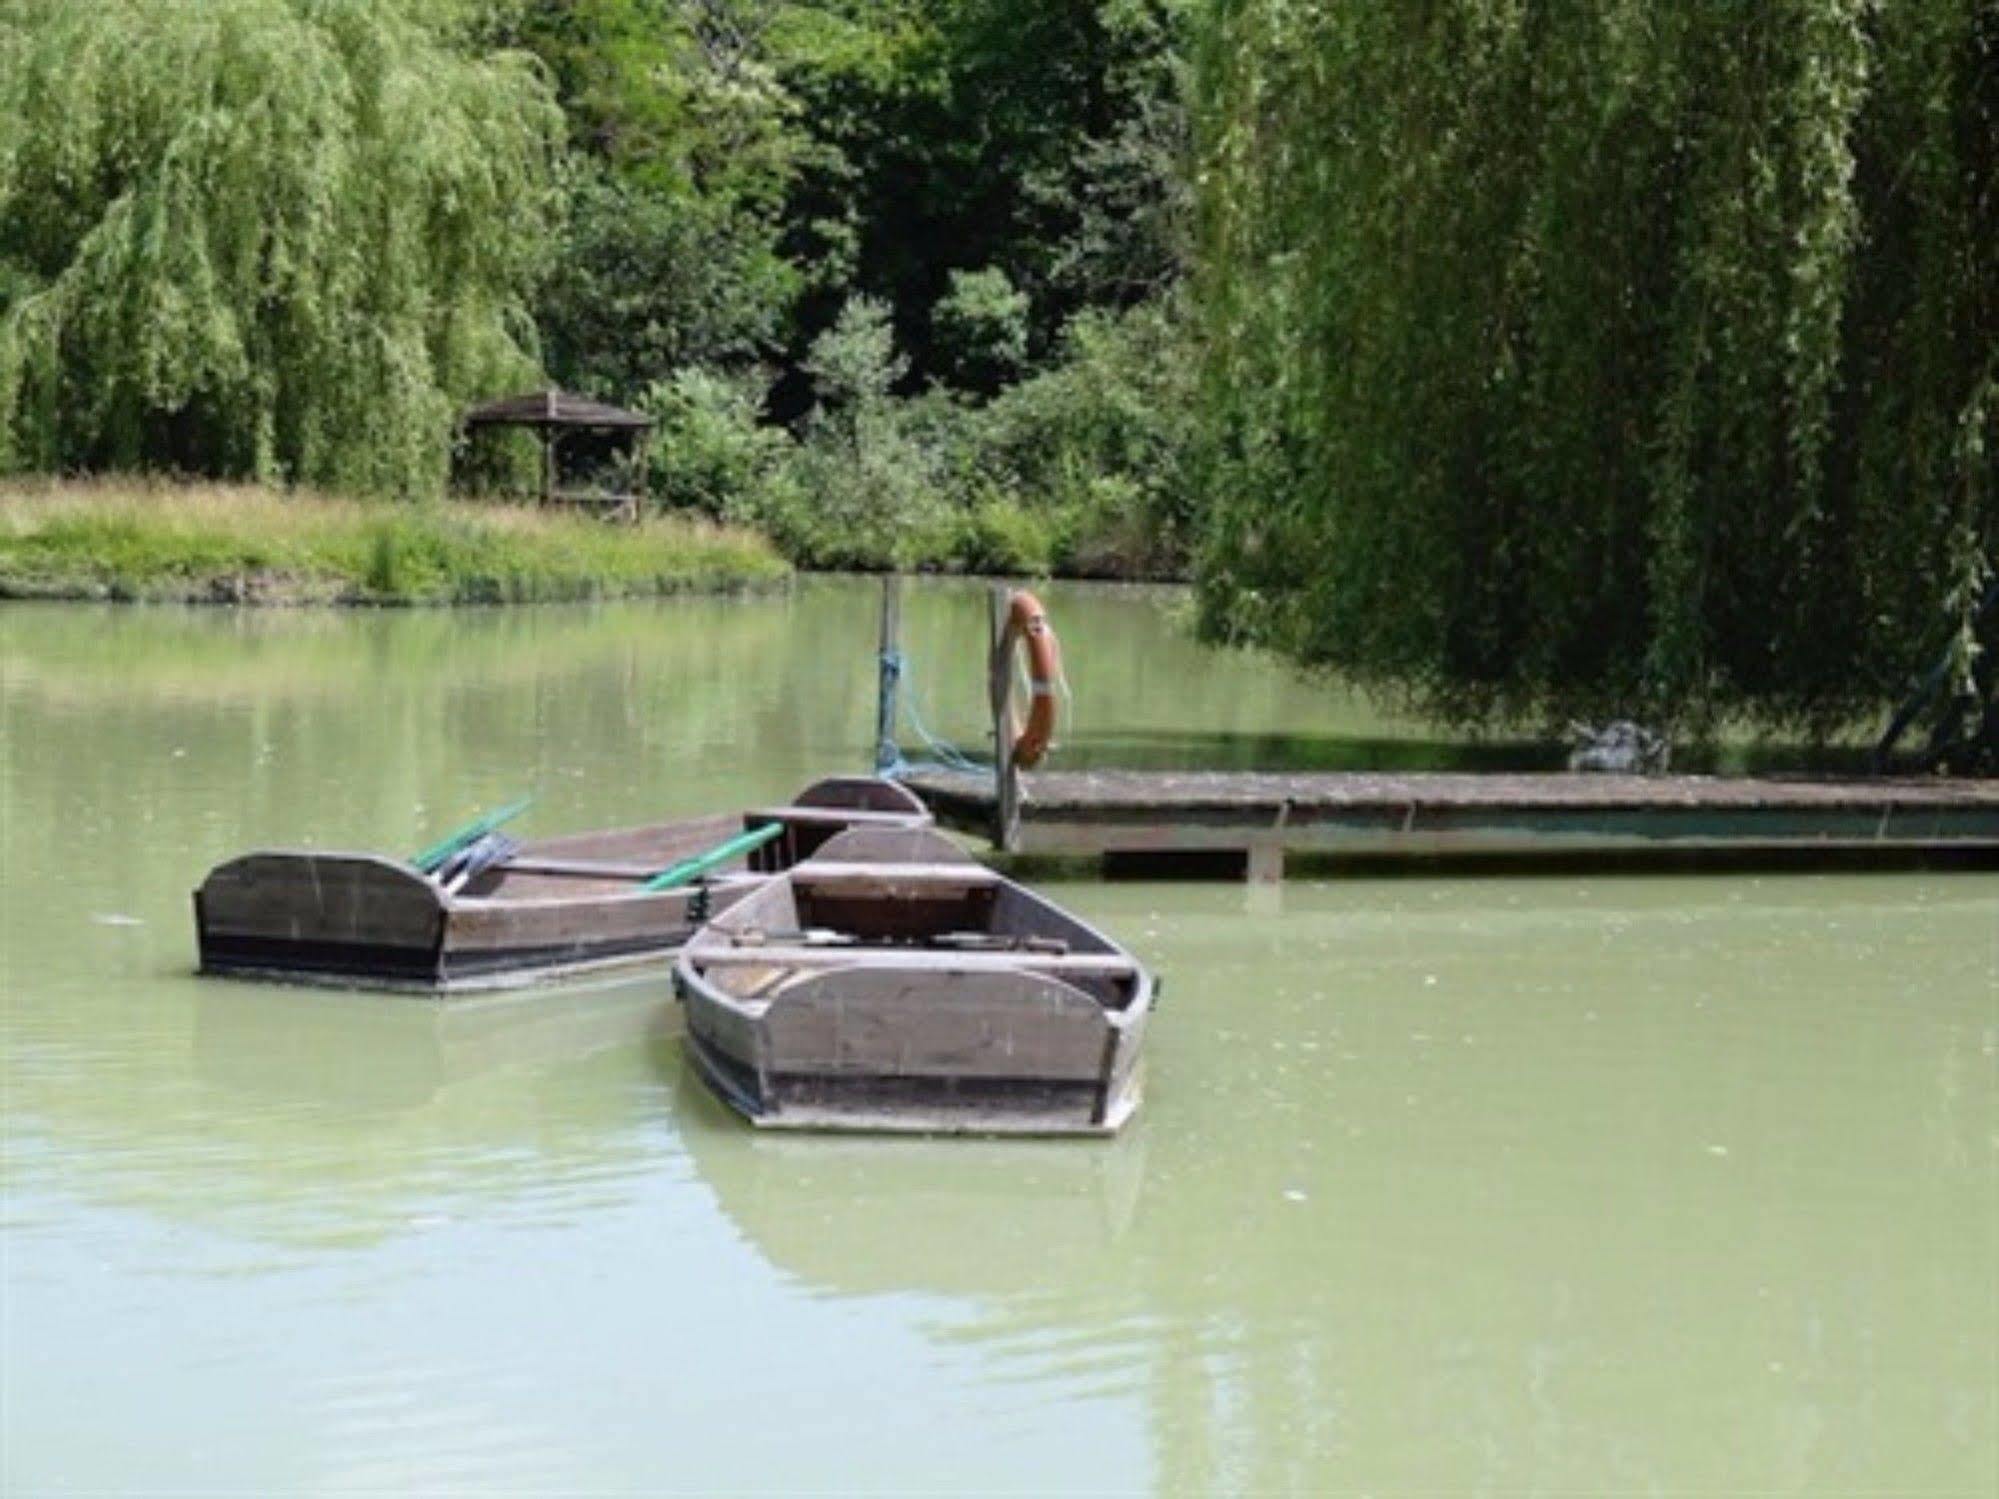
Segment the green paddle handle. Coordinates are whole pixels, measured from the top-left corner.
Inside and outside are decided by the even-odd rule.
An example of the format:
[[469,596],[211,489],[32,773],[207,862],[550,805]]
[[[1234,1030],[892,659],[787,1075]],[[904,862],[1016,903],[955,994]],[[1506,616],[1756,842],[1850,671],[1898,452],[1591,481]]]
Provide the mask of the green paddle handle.
[[785,830],[782,823],[768,823],[732,838],[702,853],[681,861],[648,878],[639,888],[646,892],[669,890],[685,884],[733,858],[748,853],[773,841]]

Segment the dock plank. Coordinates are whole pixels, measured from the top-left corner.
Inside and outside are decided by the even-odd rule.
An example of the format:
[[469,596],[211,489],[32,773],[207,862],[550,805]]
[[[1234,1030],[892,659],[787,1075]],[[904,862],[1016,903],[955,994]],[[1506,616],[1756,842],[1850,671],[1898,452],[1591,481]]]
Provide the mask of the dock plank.
[[[1105,772],[1053,772],[1024,778],[1012,850],[1082,855],[1233,851],[1267,876],[1280,870],[1284,852],[1346,853],[1416,858],[1449,854],[1529,854],[1701,849],[1756,853],[1804,849],[1999,849],[1999,781],[1793,777],[1619,776],[1589,774]],[[994,826],[995,798],[991,784],[971,777],[923,774],[907,782],[945,825],[984,832]]]

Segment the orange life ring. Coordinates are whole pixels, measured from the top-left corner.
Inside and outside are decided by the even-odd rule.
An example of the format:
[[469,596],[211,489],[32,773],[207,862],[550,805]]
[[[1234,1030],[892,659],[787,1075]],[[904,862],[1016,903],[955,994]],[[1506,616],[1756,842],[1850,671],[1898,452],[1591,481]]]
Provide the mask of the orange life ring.
[[1010,672],[1012,652],[1024,643],[1027,654],[1032,698],[1024,726],[1016,730],[1011,753],[1012,764],[1030,769],[1043,760],[1054,734],[1056,723],[1056,692],[1061,670],[1058,642],[1039,600],[1029,591],[1015,590],[1010,597],[1006,624],[1001,643],[1001,658]]

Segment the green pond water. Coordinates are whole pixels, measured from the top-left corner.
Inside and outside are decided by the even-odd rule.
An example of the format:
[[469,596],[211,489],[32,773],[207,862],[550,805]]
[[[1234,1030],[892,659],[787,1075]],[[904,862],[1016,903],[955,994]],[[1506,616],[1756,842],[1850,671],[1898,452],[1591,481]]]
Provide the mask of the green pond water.
[[[560,831],[778,799],[818,773],[861,767],[872,721],[874,586],[818,579],[774,599],[482,613],[241,613],[46,606],[0,607],[0,1044],[6,1126],[0,1176],[0,1489],[10,1495],[998,1491],[1991,1495],[1999,1478],[1999,876],[1970,874],[1326,878],[1253,893],[1238,885],[1052,883],[1052,895],[1120,935],[1166,977],[1144,1110],[1114,1143],[762,1138],[709,1101],[688,1073],[662,975],[451,1004],[194,980],[190,890],[210,863],[256,844],[415,848],[479,809],[537,791],[529,832]],[[1423,729],[1260,662],[1206,653],[1184,639],[1171,593],[1052,588],[1078,709],[1064,764],[1461,764]],[[907,641],[927,723],[967,745],[980,731],[982,594],[941,583],[910,591]]]

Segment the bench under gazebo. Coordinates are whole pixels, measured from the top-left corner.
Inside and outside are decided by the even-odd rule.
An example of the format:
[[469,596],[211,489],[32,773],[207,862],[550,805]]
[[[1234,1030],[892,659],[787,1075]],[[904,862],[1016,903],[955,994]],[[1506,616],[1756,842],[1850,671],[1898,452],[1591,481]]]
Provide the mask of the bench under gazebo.
[[[534,431],[541,441],[543,453],[540,500],[543,505],[569,504],[592,508],[606,515],[637,520],[644,496],[647,452],[654,423],[653,417],[552,389],[501,398],[470,408],[460,420],[467,434],[490,428],[520,428]],[[563,437],[572,433],[612,434],[624,437],[631,443],[631,486],[628,492],[613,493],[596,490],[564,490],[560,483],[558,448]]]

